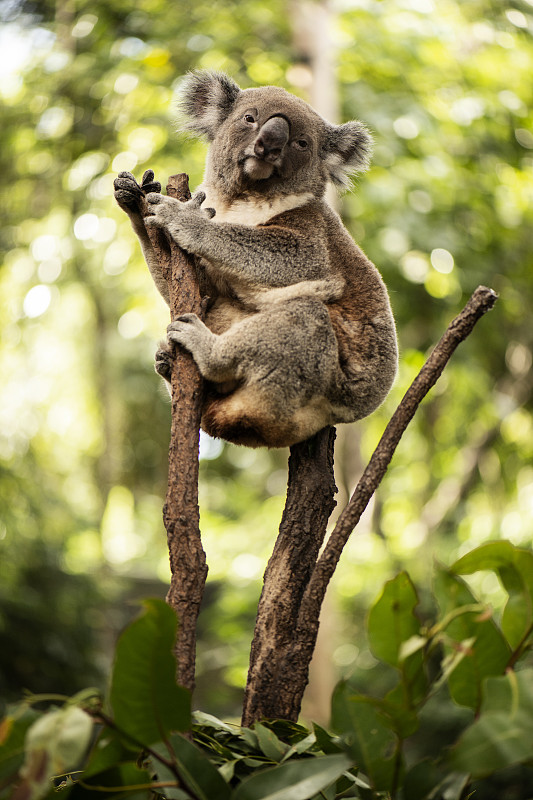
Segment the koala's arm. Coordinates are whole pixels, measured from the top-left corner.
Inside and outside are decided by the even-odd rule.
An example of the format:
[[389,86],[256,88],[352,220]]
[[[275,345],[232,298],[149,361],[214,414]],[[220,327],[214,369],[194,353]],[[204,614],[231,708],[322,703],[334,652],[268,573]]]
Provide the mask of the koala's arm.
[[154,172],[149,170],[144,173],[141,186],[139,185],[132,174],[128,172],[121,172],[114,182],[115,198],[120,207],[127,213],[135,233],[139,240],[144,257],[157,289],[168,304],[170,303],[168,284],[161,272],[160,264],[147,232],[144,218],[141,212],[142,198],[149,192],[160,192],[161,185],[154,181]]
[[189,252],[207,259],[230,279],[244,280],[256,286],[275,287],[287,286],[298,282],[327,278],[331,275],[327,250],[325,245],[318,236],[310,235],[309,230],[305,231],[274,224],[256,227],[212,221],[200,207],[203,198],[200,194],[187,203],[179,203],[171,198],[151,194],[146,197],[155,215],[146,219],[147,224],[165,228],[178,245]]

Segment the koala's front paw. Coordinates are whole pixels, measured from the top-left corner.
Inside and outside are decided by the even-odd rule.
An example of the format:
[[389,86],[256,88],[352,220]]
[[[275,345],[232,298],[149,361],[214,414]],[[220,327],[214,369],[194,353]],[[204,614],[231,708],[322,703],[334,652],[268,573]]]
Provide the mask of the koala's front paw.
[[146,170],[143,176],[141,185],[138,184],[132,173],[124,171],[120,173],[114,182],[114,196],[118,203],[124,210],[129,211],[140,212],[141,204],[141,199],[148,193],[155,193],[161,191],[161,184],[154,180],[154,172],[151,170]]
[[206,195],[199,191],[190,201],[182,202],[170,197],[153,193],[148,194],[146,198],[151,212],[150,216],[145,219],[146,224],[165,229],[178,245],[191,252],[195,252],[195,248],[198,244],[199,238],[205,230],[205,224],[214,214],[213,209],[202,210],[201,205]]
[[155,362],[154,366],[156,373],[170,383],[173,360],[173,349],[171,344],[167,340],[160,343],[155,355]]
[[213,335],[203,322],[199,319],[197,315],[192,313],[188,313],[180,316],[168,326],[167,330],[168,340],[179,344],[186,348],[193,356],[210,340]]

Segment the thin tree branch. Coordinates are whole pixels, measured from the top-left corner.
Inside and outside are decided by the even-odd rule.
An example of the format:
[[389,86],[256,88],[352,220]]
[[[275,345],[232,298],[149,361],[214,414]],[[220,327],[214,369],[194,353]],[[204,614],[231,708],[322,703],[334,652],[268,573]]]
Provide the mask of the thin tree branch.
[[469,335],[480,318],[493,307],[497,299],[497,295],[492,289],[480,286],[475,291],[462,311],[450,324],[405,395],[386,428],[347,506],[340,516],[314,572],[301,608],[312,601],[310,597],[323,595],[340,557],[343,548],[371,498],[382,480],[398,444],[403,434],[421,402],[437,381],[456,348]]
[[[202,379],[192,357],[184,349],[176,347],[172,367],[172,417],[169,452],[168,488],[163,514],[167,535],[171,572],[171,581],[166,600],[175,611],[179,620],[178,636],[175,651],[178,666],[177,675],[180,684],[192,690],[195,684],[196,625],[207,574],[206,560],[200,538],[198,496],[198,459],[199,431],[203,393]],[[183,313],[193,312],[202,317],[202,306],[194,261],[160,230],[147,226],[148,233],[169,286],[171,316],[173,320]],[[167,194],[182,201],[190,198],[187,174],[179,174],[168,178]]]

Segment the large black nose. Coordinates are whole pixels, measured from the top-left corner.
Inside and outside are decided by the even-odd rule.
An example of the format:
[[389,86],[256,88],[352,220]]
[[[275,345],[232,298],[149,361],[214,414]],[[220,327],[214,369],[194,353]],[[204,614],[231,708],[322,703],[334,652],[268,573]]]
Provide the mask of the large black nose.
[[254,153],[259,158],[274,160],[281,154],[282,150],[289,140],[289,125],[285,117],[275,116],[269,119],[261,128],[254,144]]

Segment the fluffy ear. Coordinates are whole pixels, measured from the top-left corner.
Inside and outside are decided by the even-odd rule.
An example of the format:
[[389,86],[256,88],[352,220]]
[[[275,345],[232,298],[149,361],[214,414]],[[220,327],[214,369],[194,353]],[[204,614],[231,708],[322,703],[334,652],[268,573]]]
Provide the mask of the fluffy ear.
[[323,149],[323,156],[333,182],[343,187],[348,187],[350,183],[350,174],[368,169],[372,148],[372,136],[364,124],[358,121],[351,121],[342,125],[336,126],[329,126]]
[[214,137],[220,125],[230,113],[234,103],[241,90],[236,83],[223,73],[204,71],[196,71],[188,74],[183,81],[180,91],[179,109],[187,118],[184,125],[185,129],[207,136],[211,141]]

